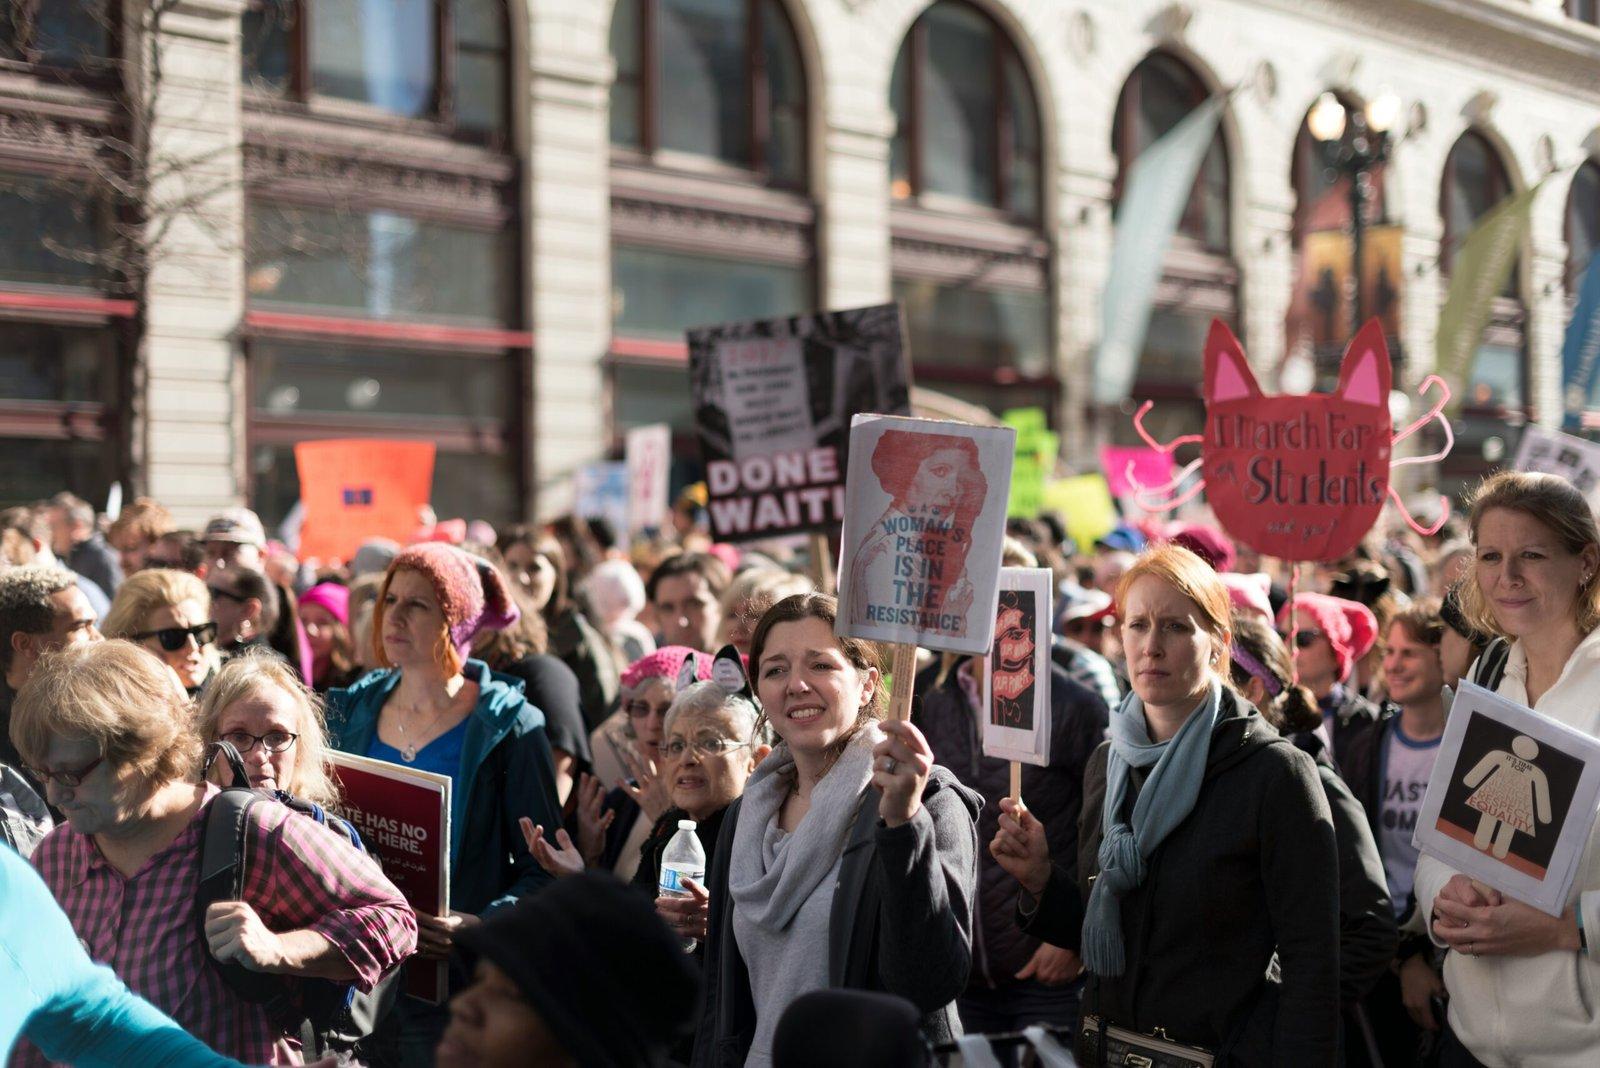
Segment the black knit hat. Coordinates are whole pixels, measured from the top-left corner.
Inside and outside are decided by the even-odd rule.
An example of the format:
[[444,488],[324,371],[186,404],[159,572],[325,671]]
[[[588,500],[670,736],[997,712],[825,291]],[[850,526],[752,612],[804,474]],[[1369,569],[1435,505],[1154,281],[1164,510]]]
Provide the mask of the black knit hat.
[[561,880],[457,935],[458,942],[506,971],[567,1053],[580,1064],[600,1068],[630,1068],[660,1064],[673,1043],[691,1030],[699,983],[698,972],[677,938],[655,912],[649,898],[605,872],[588,872]]

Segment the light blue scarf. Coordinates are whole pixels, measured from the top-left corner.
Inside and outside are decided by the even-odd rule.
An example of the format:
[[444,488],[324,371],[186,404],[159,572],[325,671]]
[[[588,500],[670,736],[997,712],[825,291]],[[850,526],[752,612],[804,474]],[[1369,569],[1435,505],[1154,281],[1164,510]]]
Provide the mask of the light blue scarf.
[[[1172,739],[1162,743],[1150,742],[1142,701],[1131,691],[1111,717],[1106,791],[1102,815],[1103,838],[1098,853],[1100,870],[1087,904],[1083,929],[1083,959],[1088,970],[1101,976],[1123,975],[1125,962],[1120,903],[1123,896],[1145,880],[1147,860],[1166,837],[1189,816],[1197,798],[1207,765],[1211,735],[1219,711],[1220,683],[1213,680],[1207,695]],[[1131,767],[1154,767],[1132,807],[1131,819],[1125,819]]]

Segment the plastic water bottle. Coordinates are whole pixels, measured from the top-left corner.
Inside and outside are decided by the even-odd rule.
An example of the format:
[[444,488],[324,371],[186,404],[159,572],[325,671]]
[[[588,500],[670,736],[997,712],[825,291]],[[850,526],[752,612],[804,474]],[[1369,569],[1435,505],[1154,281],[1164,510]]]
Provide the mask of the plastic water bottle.
[[[696,821],[684,819],[677,822],[678,830],[666,847],[663,856],[658,884],[658,896],[688,898],[693,896],[683,884],[684,879],[692,880],[704,889],[706,861],[705,853],[696,832]],[[685,952],[692,951],[698,944],[697,938],[682,939]]]

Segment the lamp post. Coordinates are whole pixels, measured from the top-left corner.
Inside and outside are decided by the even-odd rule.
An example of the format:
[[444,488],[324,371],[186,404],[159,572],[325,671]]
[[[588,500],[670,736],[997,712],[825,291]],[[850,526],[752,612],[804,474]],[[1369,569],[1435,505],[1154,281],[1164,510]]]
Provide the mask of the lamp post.
[[1363,321],[1362,277],[1365,212],[1370,172],[1388,159],[1391,144],[1389,134],[1400,114],[1401,102],[1394,94],[1386,93],[1376,97],[1359,110],[1347,109],[1333,92],[1324,92],[1313,107],[1307,119],[1311,135],[1319,144],[1325,165],[1330,171],[1349,178],[1352,225],[1352,255],[1354,331],[1359,330]]

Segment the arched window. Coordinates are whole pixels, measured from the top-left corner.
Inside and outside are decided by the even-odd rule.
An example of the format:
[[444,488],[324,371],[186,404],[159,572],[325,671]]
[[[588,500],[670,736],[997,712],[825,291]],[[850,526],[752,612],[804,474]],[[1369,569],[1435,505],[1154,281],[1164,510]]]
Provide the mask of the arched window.
[[[529,477],[523,420],[531,363],[522,285],[519,164],[508,152],[509,0],[257,0],[247,15],[245,66],[259,92],[246,94],[246,383],[252,504],[270,524],[282,518],[300,495],[292,447],[301,440],[332,437],[399,437],[436,442],[434,501],[438,514],[504,521],[523,518]],[[310,120],[284,128],[284,100]],[[406,137],[373,137],[399,122]]]
[[1566,9],[1569,16],[1577,20],[1600,27],[1600,0],[1566,0]]
[[[1191,432],[1203,422],[1204,414],[1199,397],[1205,340],[1213,317],[1238,326],[1238,272],[1230,254],[1230,182],[1228,158],[1220,128],[1202,162],[1176,234],[1164,260],[1162,277],[1157,286],[1144,347],[1134,379],[1132,397],[1159,401],[1149,425],[1164,438]],[[1119,94],[1111,141],[1119,164],[1114,195],[1119,205],[1129,169],[1142,152],[1170,131],[1209,95],[1201,78],[1180,59],[1164,52],[1153,52],[1135,67]],[[1140,444],[1128,419],[1115,419],[1112,425],[1116,444]]]
[[[1204,83],[1185,63],[1170,54],[1156,52],[1142,61],[1129,77],[1119,97],[1112,134],[1118,169],[1115,197],[1119,202],[1128,169],[1145,149],[1166,134],[1209,95]],[[1225,254],[1230,250],[1229,167],[1223,136],[1219,130],[1202,164],[1178,232],[1212,253]]]
[[914,199],[935,207],[941,199],[988,206],[1025,220],[1036,220],[1041,210],[1041,137],[1038,111],[1028,76],[1014,44],[992,19],[966,3],[944,0],[931,6],[916,22],[900,50],[891,78],[891,103],[896,121],[891,160],[892,190],[896,200]]
[[611,95],[611,140],[615,146],[631,148],[651,156],[681,153],[753,171],[779,186],[797,188],[806,185],[805,77],[794,30],[780,0],[617,0],[611,28],[611,49],[617,72]]
[[0,5],[0,59],[48,68],[67,70],[89,70],[102,66],[110,53],[112,18],[114,9],[108,0],[11,0]]
[[1583,276],[1596,252],[1600,250],[1600,163],[1590,160],[1579,167],[1572,184],[1566,209],[1565,235],[1568,248],[1568,256],[1565,274],[1565,287],[1569,296],[1575,297]]
[[[608,430],[617,450],[628,428],[665,421],[673,427],[675,455],[697,455],[687,379],[686,328],[720,322],[808,314],[816,309],[816,208],[807,191],[807,76],[793,22],[782,0],[617,0],[609,35],[617,75],[610,94],[613,342],[606,363]],[[675,465],[674,489],[701,476],[694,460]]]
[[938,0],[914,22],[901,46],[891,78],[890,99],[897,125],[891,148],[891,240],[894,298],[902,304],[917,382],[995,412],[1018,406],[1043,406],[1052,412],[1059,390],[1049,287],[1050,243],[1044,231],[1042,131],[1034,89],[1014,42],[991,17],[962,0]]
[[499,140],[506,136],[509,108],[509,31],[505,0],[251,0],[244,16],[243,64],[245,83],[259,92],[308,104],[351,104],[401,118],[430,121],[474,139]]

